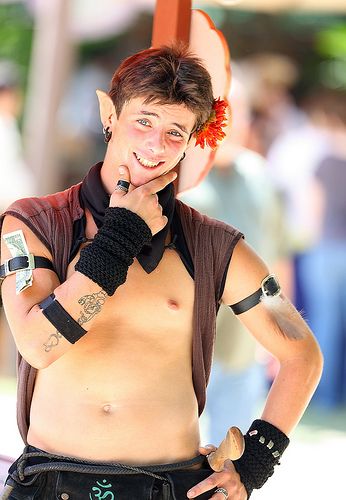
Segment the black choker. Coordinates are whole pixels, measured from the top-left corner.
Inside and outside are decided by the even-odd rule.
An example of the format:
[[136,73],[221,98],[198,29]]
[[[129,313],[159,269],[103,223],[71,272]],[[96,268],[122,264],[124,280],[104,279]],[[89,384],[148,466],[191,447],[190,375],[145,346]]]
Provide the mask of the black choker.
[[[175,201],[175,196],[173,182],[158,193],[159,202],[163,209],[163,214],[167,216],[168,222],[166,226],[158,233],[153,237],[150,244],[145,244],[142,249],[137,258],[143,269],[148,273],[152,272],[157,266],[162,258],[165,247],[166,239],[170,228],[174,213]],[[82,207],[88,209],[91,213],[98,229],[102,226],[106,208],[109,206],[109,196],[102,184],[100,176],[100,172],[102,165],[102,161],[93,166],[83,180],[80,192],[80,199]]]

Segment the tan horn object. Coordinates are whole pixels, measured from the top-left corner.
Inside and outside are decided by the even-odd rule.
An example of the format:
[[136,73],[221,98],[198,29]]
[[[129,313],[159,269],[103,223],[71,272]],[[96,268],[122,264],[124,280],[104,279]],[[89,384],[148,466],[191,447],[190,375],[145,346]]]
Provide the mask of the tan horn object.
[[8,500],[11,493],[13,489],[13,487],[9,485],[5,485],[4,489],[0,493],[0,500]]
[[210,453],[207,458],[210,466],[215,472],[221,472],[224,468],[224,462],[228,459],[232,460],[236,460],[240,458],[244,452],[245,448],[245,442],[244,437],[241,431],[238,427],[233,426],[229,429],[225,438],[215,452]]

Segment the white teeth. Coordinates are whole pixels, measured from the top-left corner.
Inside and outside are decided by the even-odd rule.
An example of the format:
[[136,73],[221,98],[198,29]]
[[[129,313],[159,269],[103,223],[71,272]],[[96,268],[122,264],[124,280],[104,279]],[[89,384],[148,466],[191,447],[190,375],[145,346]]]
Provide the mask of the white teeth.
[[143,166],[150,167],[155,167],[161,162],[154,163],[146,159],[142,158],[135,153],[135,155],[137,159]]

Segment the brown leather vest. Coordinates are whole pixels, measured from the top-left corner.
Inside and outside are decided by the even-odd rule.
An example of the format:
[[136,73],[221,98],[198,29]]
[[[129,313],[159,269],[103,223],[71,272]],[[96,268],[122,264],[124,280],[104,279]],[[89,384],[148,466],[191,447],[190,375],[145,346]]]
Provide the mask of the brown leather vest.
[[[195,275],[195,294],[193,322],[194,330],[192,356],[193,382],[199,408],[200,415],[205,407],[206,389],[210,373],[215,333],[216,316],[222,292],[222,279],[236,244],[243,235],[238,230],[221,222],[209,218],[176,199],[176,204],[183,230],[194,265]],[[11,215],[23,221],[35,234],[51,252],[55,270],[61,282],[65,281],[72,239],[73,222],[83,216],[83,210],[80,205],[78,194],[81,184],[77,184],[64,191],[43,197],[22,199],[15,202],[0,216],[0,230],[5,215]],[[18,354],[18,364],[17,419],[20,432],[25,444],[29,425],[30,408],[37,371]]]

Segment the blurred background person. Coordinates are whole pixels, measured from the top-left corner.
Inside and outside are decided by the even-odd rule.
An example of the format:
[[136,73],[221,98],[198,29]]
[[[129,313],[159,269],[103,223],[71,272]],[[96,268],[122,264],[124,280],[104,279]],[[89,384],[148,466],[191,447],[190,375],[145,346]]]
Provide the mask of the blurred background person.
[[35,182],[34,177],[24,161],[22,149],[21,137],[17,120],[21,110],[22,99],[21,96],[19,71],[16,65],[10,61],[0,60],[0,173],[1,177],[0,190],[0,211],[2,211],[14,200],[27,196],[33,195],[35,190]]
[[[207,177],[200,185],[181,196],[187,203],[210,216],[226,222],[240,229],[245,235],[246,241],[268,262],[272,264],[284,253],[279,201],[265,174],[265,158],[243,147],[247,140],[250,120],[250,110],[247,92],[232,64],[233,72],[232,87],[229,99],[232,111],[232,127],[228,132],[228,136],[218,150],[213,168]],[[206,439],[213,443],[219,444],[227,431],[230,421],[242,429],[249,425],[263,400],[267,389],[265,364],[266,356],[264,352],[259,352],[254,340],[238,320],[229,307],[222,305],[218,313],[215,349],[212,371],[208,388],[206,409],[204,416],[207,428]]]
[[283,54],[271,52],[260,52],[241,60],[241,66],[247,86],[251,103],[251,124],[247,141],[247,146],[265,157],[273,141],[281,134],[298,126],[304,119],[303,113],[297,106],[291,92],[299,77],[299,72],[296,64],[291,58]]
[[[0,213],[11,204],[10,203],[17,199],[27,196],[33,195],[35,191],[35,182],[34,177],[25,162],[23,156],[21,137],[17,120],[21,111],[22,99],[20,85],[20,73],[18,67],[12,62],[8,60],[0,60],[0,176],[1,180],[0,185]],[[15,359],[15,348],[1,307],[0,312],[0,373],[14,373]]]
[[267,170],[271,180],[281,198],[284,211],[285,222],[287,229],[287,243],[292,259],[292,275],[291,298],[299,310],[306,311],[306,307],[303,290],[302,279],[302,271],[311,247],[315,243],[318,220],[310,195],[311,191],[310,187],[318,164],[329,152],[331,148],[329,137],[326,133],[325,114],[322,108],[322,97],[319,91],[309,91],[302,101],[302,119],[297,126],[279,134],[270,146],[267,155]]
[[346,404],[346,198],[345,194],[346,182],[346,91],[319,91],[318,110],[324,125],[324,132],[329,141],[330,151],[316,166],[309,192],[307,193],[316,223],[315,243],[304,257],[301,269],[301,283],[306,309],[306,317],[318,340],[324,355],[324,369],[321,380],[313,400],[314,404],[320,409],[331,410]]
[[102,131],[99,125],[99,110],[95,92],[95,88],[107,88],[112,65],[106,56],[97,55],[89,62],[79,67],[71,74],[58,111],[58,158],[62,165],[62,180],[61,185],[64,187],[77,182],[83,177],[85,164],[95,164],[104,152],[104,143]]

